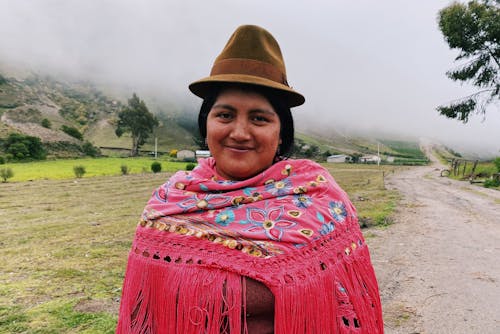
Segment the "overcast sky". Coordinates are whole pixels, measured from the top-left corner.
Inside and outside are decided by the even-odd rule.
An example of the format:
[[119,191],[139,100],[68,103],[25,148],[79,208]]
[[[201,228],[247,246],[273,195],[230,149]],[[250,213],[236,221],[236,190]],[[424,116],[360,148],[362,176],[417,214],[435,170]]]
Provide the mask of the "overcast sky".
[[306,97],[306,104],[293,110],[298,125],[328,124],[340,131],[350,128],[366,131],[377,131],[435,138],[447,144],[456,143],[455,148],[469,147],[500,155],[500,106],[491,107],[484,120],[482,116],[475,116],[466,124],[439,116],[434,107],[474,92],[473,86],[461,86],[445,77],[445,72],[457,65],[453,60],[458,53],[449,49],[437,27],[437,12],[451,2],[438,0],[378,0],[311,1],[257,0],[248,1],[222,0],[199,1],[179,0],[79,0],[0,0],[0,63],[20,63],[31,68],[54,72],[69,73],[75,76],[114,84],[119,83],[139,93],[169,96],[197,109],[200,101],[189,94],[187,84],[207,75],[214,60],[235,28],[242,24],[258,24],[269,30],[279,42],[285,58],[289,83]]

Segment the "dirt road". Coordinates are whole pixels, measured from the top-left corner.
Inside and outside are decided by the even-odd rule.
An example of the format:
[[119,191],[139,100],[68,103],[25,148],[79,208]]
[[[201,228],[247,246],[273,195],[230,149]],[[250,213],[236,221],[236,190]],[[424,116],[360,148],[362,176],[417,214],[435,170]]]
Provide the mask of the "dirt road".
[[440,167],[436,161],[432,166],[414,168],[394,175],[387,181],[387,187],[398,189],[404,197],[395,217],[395,224],[386,229],[373,231],[374,237],[368,239],[380,288],[387,334],[400,333],[469,333],[500,334],[500,192],[461,182],[440,177]]

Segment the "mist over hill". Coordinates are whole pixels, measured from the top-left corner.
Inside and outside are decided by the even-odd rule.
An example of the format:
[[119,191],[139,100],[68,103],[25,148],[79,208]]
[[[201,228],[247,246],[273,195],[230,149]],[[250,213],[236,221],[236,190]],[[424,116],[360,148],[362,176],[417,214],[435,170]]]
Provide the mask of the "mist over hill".
[[[166,89],[161,91],[142,89],[136,91],[131,87],[125,85],[109,84],[80,80],[64,75],[54,76],[2,65],[0,69],[0,139],[5,138],[11,133],[20,133],[40,138],[49,149],[49,156],[59,157],[81,155],[81,146],[85,140],[102,149],[113,148],[130,149],[132,139],[127,135],[118,138],[115,133],[117,114],[135,91],[145,101],[150,111],[156,115],[160,122],[159,126],[141,148],[144,152],[154,150],[156,138],[158,152],[168,152],[173,149],[198,149],[197,136],[197,115],[201,101],[195,98],[180,97]],[[387,143],[394,141],[413,143],[418,146],[419,137],[381,131],[368,131],[345,126],[340,123],[332,124],[319,122],[301,121],[302,115],[293,110],[296,121],[296,133],[298,148],[303,153],[308,150],[314,155],[342,154],[351,155],[381,154],[388,156],[399,155]],[[83,140],[76,139],[62,130],[63,126],[77,129],[83,136]],[[487,157],[487,155],[463,153],[473,158]],[[44,126],[43,122],[48,122],[50,126]]]

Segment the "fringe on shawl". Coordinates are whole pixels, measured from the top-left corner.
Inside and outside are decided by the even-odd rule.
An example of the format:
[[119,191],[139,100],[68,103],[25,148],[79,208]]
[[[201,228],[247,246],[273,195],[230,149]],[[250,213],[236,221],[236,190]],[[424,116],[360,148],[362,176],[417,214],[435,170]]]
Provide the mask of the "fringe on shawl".
[[153,260],[131,252],[129,256],[119,316],[119,320],[116,331],[117,334],[196,334],[201,333],[206,334],[239,333],[246,324],[242,323],[242,311],[245,299],[244,292],[244,284],[240,275],[214,268],[201,268],[195,265],[183,264],[174,264],[166,269],[164,265],[157,263]]
[[[204,333],[213,334],[228,333],[232,334],[247,333],[244,314],[245,302],[245,285],[241,275],[226,270],[189,264],[172,263],[167,267],[158,260],[131,252],[127,269],[117,330],[118,334],[155,334],[170,333],[185,334]],[[320,263],[321,271],[309,272],[306,267],[302,272],[296,272],[284,275],[285,284],[269,286],[275,297],[275,334],[282,334],[335,334],[372,334],[383,333],[383,325],[381,307],[378,290],[367,247],[363,246],[348,255],[332,256],[328,259],[322,257]],[[287,271],[286,265],[281,273],[276,271],[276,277]]]
[[272,289],[275,296],[275,333],[298,334],[312,333],[331,334],[379,334],[384,332],[381,307],[378,289],[373,269],[370,263],[368,248],[363,247],[347,256],[333,260],[322,260],[321,265],[323,272],[314,279],[298,279],[290,275],[288,284],[279,285]]

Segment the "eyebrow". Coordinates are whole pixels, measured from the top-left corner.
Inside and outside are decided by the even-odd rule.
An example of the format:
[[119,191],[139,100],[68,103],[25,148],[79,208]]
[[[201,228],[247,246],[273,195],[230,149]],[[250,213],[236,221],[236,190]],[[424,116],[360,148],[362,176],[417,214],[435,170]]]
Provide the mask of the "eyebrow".
[[[226,109],[235,112],[237,111],[237,109],[231,105],[227,104],[216,104],[214,105],[213,105],[212,109]],[[248,112],[253,113],[262,113],[270,115],[278,115],[277,112],[270,110],[266,109],[262,109],[256,108],[257,109],[252,109]]]

